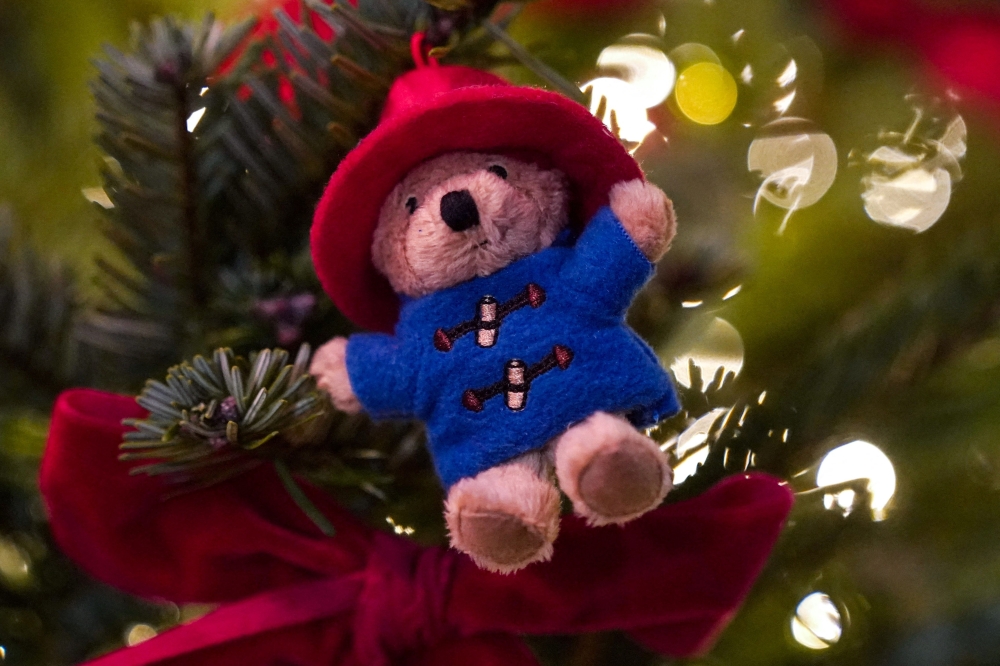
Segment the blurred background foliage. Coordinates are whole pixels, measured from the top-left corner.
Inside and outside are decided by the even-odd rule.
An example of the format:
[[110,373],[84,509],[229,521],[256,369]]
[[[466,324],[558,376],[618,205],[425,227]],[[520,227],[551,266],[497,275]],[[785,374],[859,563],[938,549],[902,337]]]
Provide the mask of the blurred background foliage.
[[110,43],[122,49],[127,45],[130,25],[156,16],[173,15],[196,21],[207,11],[230,15],[248,9],[230,0],[211,2],[181,0],[102,2],[98,5],[84,2],[50,3],[5,0],[0,6],[0,156],[0,200],[11,206],[36,243],[59,256],[64,256],[86,275],[93,275],[92,256],[102,246],[91,205],[80,195],[81,188],[99,186],[100,153],[92,141],[97,128],[88,83],[94,76],[93,58],[100,56],[103,44]]
[[[769,437],[790,427],[785,444],[757,448],[759,467],[786,475],[801,494],[787,532],[745,606],[711,653],[691,665],[849,664],[996,664],[1000,659],[1000,268],[998,115],[983,90],[963,91],[951,61],[908,24],[940,14],[940,32],[962,19],[985,30],[1000,22],[991,2],[874,2],[899,23],[883,30],[852,1],[694,0],[643,1],[538,0],[510,24],[510,35],[575,84],[609,75],[595,66],[601,51],[632,33],[644,33],[670,56],[680,44],[706,44],[738,84],[738,100],[725,121],[711,126],[691,122],[672,97],[648,112],[657,127],[635,150],[649,177],[673,197],[681,226],[674,247],[631,313],[632,322],[677,372],[694,361],[709,382],[716,368],[735,374],[711,391],[685,389],[687,412],[659,433],[669,443],[712,409],[746,406],[747,421],[718,423],[710,438]],[[210,9],[226,22],[276,6],[237,0],[113,1],[0,0],[0,242],[6,258],[0,279],[0,332],[4,337],[0,401],[0,662],[20,664],[66,664],[140,638],[205,610],[145,603],[91,581],[61,556],[48,536],[34,480],[53,395],[74,379],[67,360],[77,352],[20,326],[12,303],[44,301],[48,305],[96,298],[94,256],[114,254],[100,232],[99,212],[81,191],[102,186],[93,101],[88,86],[103,43],[127,49],[130,23],[168,14],[196,21]],[[910,139],[929,147],[958,115],[965,120],[968,147],[945,212],[923,233],[873,222],[861,195],[871,188],[872,153],[912,127]],[[816,204],[795,211],[755,200],[763,184],[747,167],[749,147],[779,115],[802,117],[835,144],[837,177]],[[859,509],[870,497],[816,492],[816,472],[825,452],[858,438],[875,444],[891,461],[897,485],[882,521]],[[537,652],[551,664],[651,664],[659,660],[614,635],[536,640]],[[417,528],[417,537],[433,542],[441,527],[419,522],[438,506],[437,490],[415,474],[381,511]],[[494,47],[491,62],[514,81],[550,85]],[[788,89],[776,84],[791,60],[797,63],[796,95],[780,114],[774,110]],[[965,57],[968,71],[990,77],[991,52],[986,47]],[[369,427],[345,426],[345,438],[376,437]],[[720,319],[737,335],[708,331]],[[739,76],[747,63],[754,67],[749,83]],[[47,286],[25,297],[27,283]],[[392,430],[412,448],[414,437]]]

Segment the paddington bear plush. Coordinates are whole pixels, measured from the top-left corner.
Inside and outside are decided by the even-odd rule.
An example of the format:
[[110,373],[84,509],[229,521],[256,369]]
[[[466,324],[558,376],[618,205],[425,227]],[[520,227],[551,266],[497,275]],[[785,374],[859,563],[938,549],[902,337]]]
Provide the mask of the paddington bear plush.
[[447,494],[445,514],[452,545],[484,568],[506,573],[551,556],[559,525],[560,489],[571,499],[574,510],[594,525],[628,522],[658,505],[671,487],[672,471],[657,444],[639,430],[677,412],[676,393],[653,352],[624,322],[625,311],[669,245],[676,229],[671,204],[660,189],[644,181],[636,162],[600,122],[575,102],[551,92],[510,85],[493,75],[463,67],[430,66],[414,70],[395,81],[379,126],[340,163],[318,207],[312,232],[313,261],[324,287],[342,312],[363,328],[379,331],[334,339],[316,351],[311,371],[339,409],[353,413],[364,410],[376,419],[417,417],[427,424],[429,449]]

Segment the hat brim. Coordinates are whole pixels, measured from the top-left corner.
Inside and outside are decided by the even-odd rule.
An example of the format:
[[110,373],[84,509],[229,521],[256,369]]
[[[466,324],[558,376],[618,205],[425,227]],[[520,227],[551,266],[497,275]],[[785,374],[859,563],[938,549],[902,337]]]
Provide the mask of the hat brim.
[[521,151],[543,155],[551,166],[566,174],[571,188],[571,221],[582,226],[608,199],[608,191],[619,182],[643,177],[640,167],[616,138],[586,108],[558,94],[538,89],[514,86],[475,86],[449,91],[434,98],[430,104],[380,124],[347,155],[333,175],[317,207],[311,233],[311,247],[315,269],[325,291],[345,316],[364,329],[392,332],[398,319],[399,300],[386,278],[375,269],[371,257],[372,238],[384,200],[408,172],[423,161],[449,152],[464,151],[508,153]]

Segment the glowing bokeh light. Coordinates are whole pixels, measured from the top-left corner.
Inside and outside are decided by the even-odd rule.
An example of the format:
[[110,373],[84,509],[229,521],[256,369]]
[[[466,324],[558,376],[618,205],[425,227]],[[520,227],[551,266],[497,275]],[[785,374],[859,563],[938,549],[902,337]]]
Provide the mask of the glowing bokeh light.
[[190,114],[187,120],[187,129],[189,133],[193,132],[206,112],[206,108],[203,107]]
[[[641,142],[656,126],[648,120],[646,109],[635,87],[620,78],[601,77],[582,84],[580,89],[591,94],[590,112],[598,116],[609,129],[613,129],[613,125],[617,124],[618,136],[623,140],[636,143]],[[599,114],[603,101],[603,113]],[[612,112],[616,122],[612,124]]]
[[938,142],[943,150],[953,155],[956,159],[960,159],[964,157],[967,151],[967,128],[963,118],[957,115],[947,126],[944,133]]
[[791,106],[796,96],[796,90],[792,90],[791,92],[775,101],[773,104],[774,109],[781,115],[785,114]]
[[919,136],[918,131],[924,113],[918,109],[915,114],[915,119],[906,133],[889,133],[885,135],[891,144],[879,146],[867,156],[866,161],[872,171],[862,179],[863,188],[862,198],[866,213],[875,222],[907,229],[919,233],[928,229],[938,221],[949,206],[954,182],[962,177],[959,161],[967,154],[967,128],[961,116],[957,116],[950,121],[938,138]]
[[[893,465],[886,455],[877,447],[860,439],[840,446],[830,451],[821,462],[816,477],[816,483],[819,488],[857,479],[867,479],[873,519],[879,521],[885,518],[885,509],[895,492],[896,484],[896,477]],[[823,499],[827,508],[832,509],[835,505],[848,512],[854,503],[854,493],[849,488],[835,495],[829,494]]]
[[755,212],[762,198],[777,206],[792,211],[813,205],[829,190],[835,179],[838,167],[838,159],[836,147],[829,135],[812,128],[806,121],[796,118],[782,118],[765,126],[763,134],[751,143],[748,153],[748,170],[761,174],[763,181],[756,194],[754,206]]
[[688,331],[684,337],[692,341],[683,353],[676,356],[670,367],[677,381],[686,387],[691,387],[692,382],[689,364],[692,360],[701,372],[702,381],[706,384],[711,381],[721,367],[724,374],[732,373],[737,374],[741,371],[744,361],[744,347],[742,339],[737,330],[728,322],[716,316],[704,325]]
[[662,51],[649,46],[636,44],[620,44],[607,47],[600,53],[596,65],[607,73],[622,79],[633,87],[635,102],[647,109],[661,104],[668,96],[673,89],[676,78],[676,71],[673,64]]
[[827,649],[839,641],[843,632],[841,615],[835,604],[827,594],[820,592],[813,592],[802,599],[798,605],[791,621],[791,632],[795,641],[808,648],[816,650]]
[[924,231],[934,225],[948,208],[951,196],[951,175],[944,169],[938,168],[931,171],[925,168],[915,168],[894,176],[872,174],[864,179],[864,190],[862,197],[866,213],[874,221],[893,226],[907,228],[918,233]]
[[721,65],[711,62],[700,62],[687,68],[678,76],[675,91],[675,98],[680,109],[684,115],[694,122],[705,125],[713,125],[721,123],[729,117],[735,108],[738,97],[736,82],[730,73]]
[[675,443],[668,443],[663,449],[673,448],[675,457],[680,462],[673,468],[673,484],[679,484],[696,472],[699,465],[705,462],[709,453],[708,437],[712,428],[722,415],[726,414],[728,410],[724,408],[716,408],[696,420],[678,436]]
[[797,62],[793,59],[792,59],[780,75],[778,76],[777,81],[778,85],[784,88],[789,86],[797,78],[798,70]]
[[127,632],[125,641],[128,646],[133,646],[155,637],[157,633],[156,629],[147,624],[138,623],[131,626]]
[[102,207],[107,210],[114,208],[114,204],[105,190],[101,187],[92,187],[88,188],[83,188],[81,191],[85,199]]
[[[607,76],[598,77],[581,85],[581,90],[590,95],[590,111],[597,116],[623,141],[638,145],[656,128],[649,120],[646,110],[662,103],[675,87],[676,69],[670,59],[659,49],[643,44],[627,43],[606,47],[599,56],[596,64]],[[630,39],[648,38],[648,35],[629,35]]]
[[387,516],[386,521],[393,529],[396,534],[409,536],[415,533],[415,529],[411,527],[402,525],[395,522],[395,521],[391,516]]
[[16,589],[24,588],[30,585],[32,581],[29,555],[19,546],[11,541],[5,540],[0,540],[0,574],[7,586]]

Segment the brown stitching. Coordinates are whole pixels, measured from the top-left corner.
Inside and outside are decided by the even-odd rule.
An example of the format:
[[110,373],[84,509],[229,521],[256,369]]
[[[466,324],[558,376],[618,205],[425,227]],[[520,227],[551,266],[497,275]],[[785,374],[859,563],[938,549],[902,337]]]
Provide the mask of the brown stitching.
[[505,377],[499,381],[484,388],[466,390],[462,396],[462,404],[466,409],[477,413],[482,411],[486,401],[502,393],[504,394],[506,406],[513,411],[522,411],[526,405],[528,391],[532,382],[539,376],[557,367],[562,370],[568,368],[574,357],[572,350],[562,345],[555,345],[550,353],[537,363],[529,367],[521,359],[512,359],[505,364]]
[[451,350],[455,341],[472,331],[476,331],[476,345],[485,348],[494,346],[498,337],[500,324],[512,312],[529,305],[534,309],[540,307],[546,299],[546,293],[542,287],[534,283],[529,283],[524,289],[511,299],[501,304],[497,303],[496,299],[489,295],[483,297],[478,301],[476,316],[449,329],[440,328],[435,331],[433,341],[435,348],[445,353]]

